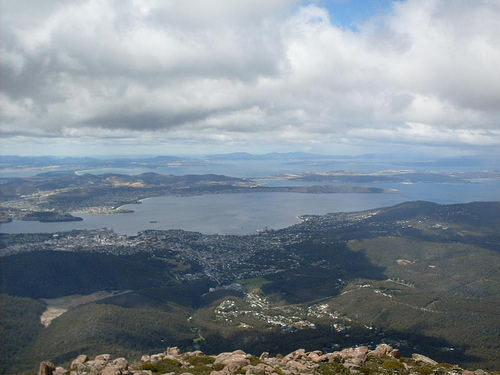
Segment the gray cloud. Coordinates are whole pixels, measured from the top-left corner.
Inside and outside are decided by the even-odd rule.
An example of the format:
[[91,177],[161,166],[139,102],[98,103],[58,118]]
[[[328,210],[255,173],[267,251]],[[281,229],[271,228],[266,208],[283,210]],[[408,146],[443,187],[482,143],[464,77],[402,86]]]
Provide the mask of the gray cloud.
[[86,1],[2,1],[1,67],[2,137],[6,139],[27,136],[89,141],[94,137],[136,138],[139,143],[149,139],[188,142],[307,142],[318,144],[339,141],[350,143],[390,140],[394,142],[430,144],[439,142],[451,145],[499,145],[500,93],[500,44],[500,5],[489,1],[409,0],[395,3],[392,13],[376,17],[358,26],[359,32],[337,27],[326,10],[314,4],[302,5],[293,0],[197,1]]

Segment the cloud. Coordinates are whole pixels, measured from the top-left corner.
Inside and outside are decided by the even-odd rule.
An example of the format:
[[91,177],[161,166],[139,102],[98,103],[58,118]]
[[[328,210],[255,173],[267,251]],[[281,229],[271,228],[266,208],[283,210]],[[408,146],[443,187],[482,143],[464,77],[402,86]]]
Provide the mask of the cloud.
[[112,0],[54,1],[42,3],[31,1],[2,1],[1,124],[3,141],[17,137],[56,137],[73,141],[90,142],[92,137],[142,142],[153,141],[244,143],[302,142],[313,144],[327,144],[334,141],[415,144],[500,145],[498,128],[500,117],[500,58],[500,4],[489,1],[408,0],[394,3],[391,12],[375,15],[354,30],[338,26],[332,14],[318,2],[248,0],[233,2],[218,0],[183,1],[179,0],[161,1]]

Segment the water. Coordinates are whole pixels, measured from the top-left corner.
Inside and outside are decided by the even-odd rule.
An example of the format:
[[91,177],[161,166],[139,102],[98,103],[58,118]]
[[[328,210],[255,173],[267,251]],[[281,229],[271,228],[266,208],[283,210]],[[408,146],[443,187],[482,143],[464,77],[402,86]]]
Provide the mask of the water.
[[[132,235],[143,229],[181,229],[209,234],[252,234],[266,226],[277,229],[292,225],[299,222],[297,216],[305,214],[324,214],[330,212],[345,212],[363,210],[393,205],[402,202],[416,200],[425,200],[443,204],[460,203],[475,201],[500,201],[500,180],[480,180],[470,184],[445,184],[423,183],[408,185],[391,183],[371,184],[379,188],[398,189],[398,193],[390,194],[310,194],[288,193],[253,193],[197,196],[193,197],[162,197],[146,199],[142,204],[123,206],[135,213],[115,215],[101,215],[77,214],[85,220],[78,222],[47,223],[15,221],[0,225],[0,233],[34,233],[66,231],[74,229],[96,229],[104,227],[113,228],[117,233]],[[269,186],[305,184],[301,182],[277,180],[264,180]]]

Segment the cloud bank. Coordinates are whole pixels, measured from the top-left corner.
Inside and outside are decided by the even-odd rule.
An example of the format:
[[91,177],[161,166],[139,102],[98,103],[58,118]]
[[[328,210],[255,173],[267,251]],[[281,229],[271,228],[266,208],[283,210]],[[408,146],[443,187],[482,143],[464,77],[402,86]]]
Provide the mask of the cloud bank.
[[2,1],[1,85],[1,138],[6,144],[36,139],[81,142],[220,144],[311,144],[326,149],[333,144],[401,144],[494,147],[500,144],[500,3],[488,0],[410,0],[394,3],[389,11],[375,15],[354,30],[338,24],[321,2],[300,3],[292,0],[243,0],[235,2],[219,0],[169,1],[110,0],[52,1]]

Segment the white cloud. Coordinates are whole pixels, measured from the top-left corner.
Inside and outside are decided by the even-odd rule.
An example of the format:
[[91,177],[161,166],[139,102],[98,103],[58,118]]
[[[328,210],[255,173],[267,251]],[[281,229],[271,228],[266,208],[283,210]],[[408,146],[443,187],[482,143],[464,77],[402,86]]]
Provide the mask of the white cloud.
[[500,114],[500,21],[500,5],[490,1],[409,0],[395,3],[393,13],[376,16],[359,26],[357,32],[335,26],[326,10],[314,4],[298,6],[294,0],[229,2],[220,0],[122,1],[87,0],[83,1],[50,1],[42,8],[37,1],[2,2],[2,133],[4,141],[16,136],[55,137],[85,142],[97,138],[161,142],[174,139],[184,142],[281,142],[327,144],[331,142],[389,142],[405,144],[498,145]]

